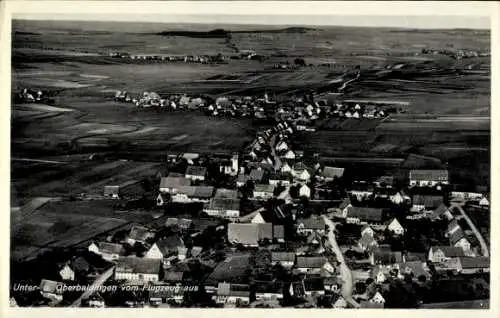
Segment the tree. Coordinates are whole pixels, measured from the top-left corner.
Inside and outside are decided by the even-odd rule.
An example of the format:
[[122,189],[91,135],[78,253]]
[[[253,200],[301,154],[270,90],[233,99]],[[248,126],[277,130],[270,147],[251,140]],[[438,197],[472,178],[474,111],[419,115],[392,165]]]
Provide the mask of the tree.
[[306,66],[306,63],[304,59],[302,58],[297,58],[294,60],[294,64],[298,66]]

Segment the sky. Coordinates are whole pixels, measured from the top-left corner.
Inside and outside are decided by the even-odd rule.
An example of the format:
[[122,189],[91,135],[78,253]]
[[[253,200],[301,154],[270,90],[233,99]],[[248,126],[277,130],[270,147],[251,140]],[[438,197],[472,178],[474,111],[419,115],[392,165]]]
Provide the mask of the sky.
[[93,1],[95,2],[78,1],[78,6],[66,2],[50,5],[51,1],[29,2],[29,6],[20,1],[21,5],[13,6],[12,17],[22,19],[105,21],[157,22],[168,23],[249,24],[280,25],[325,25],[421,28],[459,28],[490,29],[491,3],[462,1],[458,2],[442,2],[422,1],[406,2],[402,1],[384,2],[357,1],[353,2],[326,2],[316,1],[307,3],[291,1],[271,2],[251,2],[229,1],[220,3],[212,2],[167,2],[159,3],[127,1],[121,2]]

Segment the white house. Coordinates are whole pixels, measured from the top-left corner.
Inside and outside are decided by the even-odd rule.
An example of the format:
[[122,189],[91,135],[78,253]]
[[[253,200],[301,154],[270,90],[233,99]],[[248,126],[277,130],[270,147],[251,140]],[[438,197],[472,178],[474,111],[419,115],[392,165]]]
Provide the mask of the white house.
[[133,256],[127,257],[119,257],[115,270],[114,277],[115,280],[142,281],[143,282],[154,282],[159,281],[159,277],[162,261],[158,259],[145,258],[141,258]]
[[333,265],[329,262],[327,258],[320,256],[298,256],[296,260],[295,268],[302,273],[308,273],[310,274],[319,273],[323,270],[330,273],[334,273],[335,269]]
[[403,235],[405,230],[400,223],[396,218],[395,218],[391,220],[386,229],[392,232],[397,235]]
[[389,196],[390,201],[395,204],[400,204],[404,202],[404,198],[399,191],[394,194]]
[[377,291],[370,299],[369,301],[372,303],[384,304],[385,302],[385,300],[383,296]]
[[365,235],[374,237],[374,232],[372,228],[368,225],[364,225],[361,230],[361,236],[365,236]]
[[74,272],[68,264],[65,264],[63,268],[59,271],[59,273],[62,279],[65,281],[71,280],[72,282],[75,278],[75,274]]
[[287,151],[289,148],[286,142],[284,141],[280,141],[276,146],[276,151]]
[[295,154],[292,150],[288,150],[283,157],[283,158],[287,159],[292,160],[296,158]]
[[288,173],[292,172],[292,168],[290,166],[286,161],[281,167],[280,170],[283,173]]
[[305,197],[310,198],[311,194],[311,192],[310,188],[306,185],[305,184],[301,186],[299,190],[299,196],[301,197]]
[[479,201],[479,205],[482,206],[489,206],[490,204],[487,198],[485,197],[484,197]]
[[409,177],[409,186],[417,186],[421,187],[430,186],[435,186],[439,184],[448,184],[449,182],[448,178],[449,178],[447,170],[434,170],[411,170]]
[[347,303],[345,299],[341,296],[339,296],[339,297],[335,302],[333,305],[333,307],[338,309],[341,308],[345,308],[347,307]]
[[428,260],[434,263],[441,263],[454,258],[466,256],[463,249],[459,247],[445,246],[434,246],[430,248],[428,255]]
[[88,247],[88,251],[92,252],[99,255],[105,260],[109,261],[113,261],[117,260],[120,256],[124,255],[125,251],[123,245],[119,244],[104,242],[100,242],[96,243],[92,242]]

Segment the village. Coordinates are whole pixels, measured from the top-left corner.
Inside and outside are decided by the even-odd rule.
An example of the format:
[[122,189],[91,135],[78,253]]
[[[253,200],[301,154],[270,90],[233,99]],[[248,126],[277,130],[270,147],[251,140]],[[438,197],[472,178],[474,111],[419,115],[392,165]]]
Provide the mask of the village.
[[[183,96],[160,98],[158,94],[148,93],[136,101],[127,92],[117,92],[117,100],[158,107],[202,107],[211,115],[249,108],[248,116],[262,113],[262,118],[274,118],[277,124],[258,133],[252,143],[242,152],[220,157],[197,153],[167,154],[165,167],[157,175],[158,183],[153,185],[155,196],[149,200],[148,209],[161,212],[157,223],[133,224],[127,229],[94,238],[83,247],[57,256],[44,256],[59,260],[46,271],[41,281],[20,281],[16,284],[30,284],[37,287],[12,291],[11,303],[23,306],[144,307],[215,307],[426,308],[427,304],[481,301],[489,298],[489,246],[467,214],[471,209],[489,211],[489,196],[487,187],[460,188],[451,183],[447,169],[412,169],[403,179],[394,175],[381,175],[371,180],[346,167],[325,164],[320,154],[309,155],[292,145],[296,132],[303,130],[314,132],[314,121],[322,116],[344,118],[385,118],[391,111],[374,105],[340,103],[327,109],[324,100],[307,97],[288,104],[278,105],[266,95],[262,98],[219,98],[213,101]],[[110,185],[104,186],[102,199],[120,202],[137,202],[137,197],[127,196],[127,185]],[[95,198],[83,194],[75,200],[91,201]]]

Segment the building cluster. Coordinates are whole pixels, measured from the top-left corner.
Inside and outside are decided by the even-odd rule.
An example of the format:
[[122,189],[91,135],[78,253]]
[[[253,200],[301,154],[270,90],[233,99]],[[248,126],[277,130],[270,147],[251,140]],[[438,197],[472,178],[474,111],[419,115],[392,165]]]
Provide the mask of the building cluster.
[[49,99],[48,92],[44,92],[41,90],[33,90],[28,88],[24,88],[21,92],[17,93],[14,97],[14,101],[16,102],[23,103],[40,103],[47,102]]
[[487,57],[491,55],[491,53],[489,52],[481,52],[476,50],[468,49],[439,49],[441,50],[433,49],[422,49],[421,53],[427,55],[445,55],[453,58],[456,59],[471,58],[476,57]]

